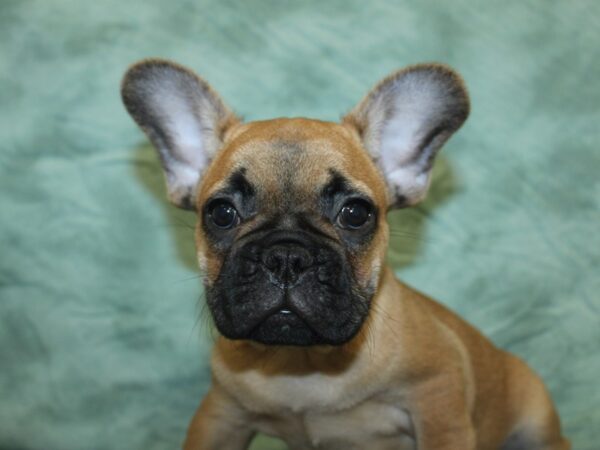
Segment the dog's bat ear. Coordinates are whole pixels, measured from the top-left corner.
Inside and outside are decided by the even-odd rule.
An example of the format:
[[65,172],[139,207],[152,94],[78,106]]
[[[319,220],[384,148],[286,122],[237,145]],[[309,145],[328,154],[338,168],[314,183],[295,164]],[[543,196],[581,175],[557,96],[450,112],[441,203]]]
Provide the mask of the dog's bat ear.
[[463,124],[469,113],[469,98],[461,77],[447,66],[436,64],[418,64],[394,73],[376,85],[358,105],[342,121],[352,126],[358,131],[364,146],[382,171],[386,179],[390,195],[390,207],[399,207],[415,204],[425,196],[429,185],[432,165],[435,155],[448,138]]
[[238,121],[234,114],[229,110],[209,85],[190,70],[174,63],[163,60],[152,59],[142,61],[129,68],[122,82],[121,93],[126,109],[145,133],[158,151],[165,173],[169,199],[177,206],[187,209],[195,209],[195,197],[198,183],[202,174],[221,145],[225,131]]

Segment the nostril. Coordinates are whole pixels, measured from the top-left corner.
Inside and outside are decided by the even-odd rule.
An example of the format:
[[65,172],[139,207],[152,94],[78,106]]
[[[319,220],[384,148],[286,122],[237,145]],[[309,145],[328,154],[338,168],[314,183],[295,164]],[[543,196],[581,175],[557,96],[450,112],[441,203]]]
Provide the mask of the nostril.
[[289,275],[290,281],[296,281],[300,275],[304,272],[306,268],[302,263],[301,259],[299,258],[294,258],[289,264]]
[[277,278],[280,282],[289,283],[295,283],[300,275],[308,269],[313,263],[313,259],[310,252],[306,249],[298,246],[282,245],[276,245],[266,250],[262,257],[263,266]]
[[312,258],[309,252],[303,249],[299,249],[295,252],[291,252],[288,256],[288,263],[293,271],[297,273],[304,271],[312,265]]
[[274,255],[270,255],[266,258],[265,262],[265,266],[271,270],[275,270],[280,264],[280,260]]
[[284,266],[287,258],[287,252],[283,249],[275,248],[267,252],[263,257],[263,263],[267,269],[274,271],[278,270]]
[[296,255],[290,255],[289,259],[288,260],[289,266],[292,272],[297,273],[298,273],[303,270],[303,265],[301,259],[301,258]]

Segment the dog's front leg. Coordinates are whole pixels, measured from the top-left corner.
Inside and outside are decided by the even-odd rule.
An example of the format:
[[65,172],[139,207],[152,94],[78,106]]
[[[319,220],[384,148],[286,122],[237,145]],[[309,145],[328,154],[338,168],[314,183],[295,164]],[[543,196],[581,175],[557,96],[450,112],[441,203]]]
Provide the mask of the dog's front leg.
[[189,426],[183,450],[243,450],[247,449],[255,433],[249,426],[246,413],[218,384],[214,384],[199,406]]
[[442,374],[424,383],[415,390],[411,415],[415,429],[419,450],[476,450],[476,434],[471,420],[467,398],[459,378]]

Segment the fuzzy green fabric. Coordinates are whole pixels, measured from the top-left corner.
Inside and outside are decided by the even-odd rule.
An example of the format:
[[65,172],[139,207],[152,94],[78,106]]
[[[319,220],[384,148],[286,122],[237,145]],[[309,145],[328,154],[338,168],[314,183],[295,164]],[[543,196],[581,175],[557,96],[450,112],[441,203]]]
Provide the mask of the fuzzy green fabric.
[[[348,0],[282,1],[34,0],[1,0],[0,13],[0,449],[170,449],[179,447],[188,421],[209,383],[210,324],[202,317],[201,284],[196,268],[193,241],[194,215],[167,205],[159,161],[120,103],[119,81],[129,63],[151,55],[174,59],[197,70],[248,120],[282,116],[306,116],[334,120],[356,103],[373,83],[398,67],[421,61],[447,62],[463,74],[472,95],[472,114],[465,127],[449,142],[438,160],[430,196],[420,207],[390,214],[393,238],[388,257],[401,278],[458,311],[501,346],[525,358],[545,378],[561,413],[565,430],[577,450],[598,450],[600,439],[600,232],[600,5],[599,1],[407,2]],[[263,437],[254,442],[253,449],[280,449],[282,445]]]

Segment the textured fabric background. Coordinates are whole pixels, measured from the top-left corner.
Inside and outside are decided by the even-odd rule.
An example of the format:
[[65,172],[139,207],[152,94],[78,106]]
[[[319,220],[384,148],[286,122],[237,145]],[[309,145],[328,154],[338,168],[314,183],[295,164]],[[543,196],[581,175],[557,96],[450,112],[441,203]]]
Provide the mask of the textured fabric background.
[[[210,325],[201,317],[201,287],[195,266],[192,232],[194,216],[167,205],[158,160],[119,102],[119,81],[128,64],[146,56],[170,57],[199,71],[223,96],[229,104],[249,120],[284,115],[336,120],[380,78],[405,64],[435,60],[449,63],[463,73],[472,96],[472,117],[439,157],[429,199],[416,209],[390,214],[394,237],[388,256],[401,278],[455,309],[502,346],[523,357],[547,380],[575,449],[598,450],[600,443],[600,152],[600,1],[410,2],[372,1],[246,1],[0,0],[0,449],[174,449],[179,445],[190,417],[209,382]],[[282,449],[276,442],[260,439],[253,449]]]

